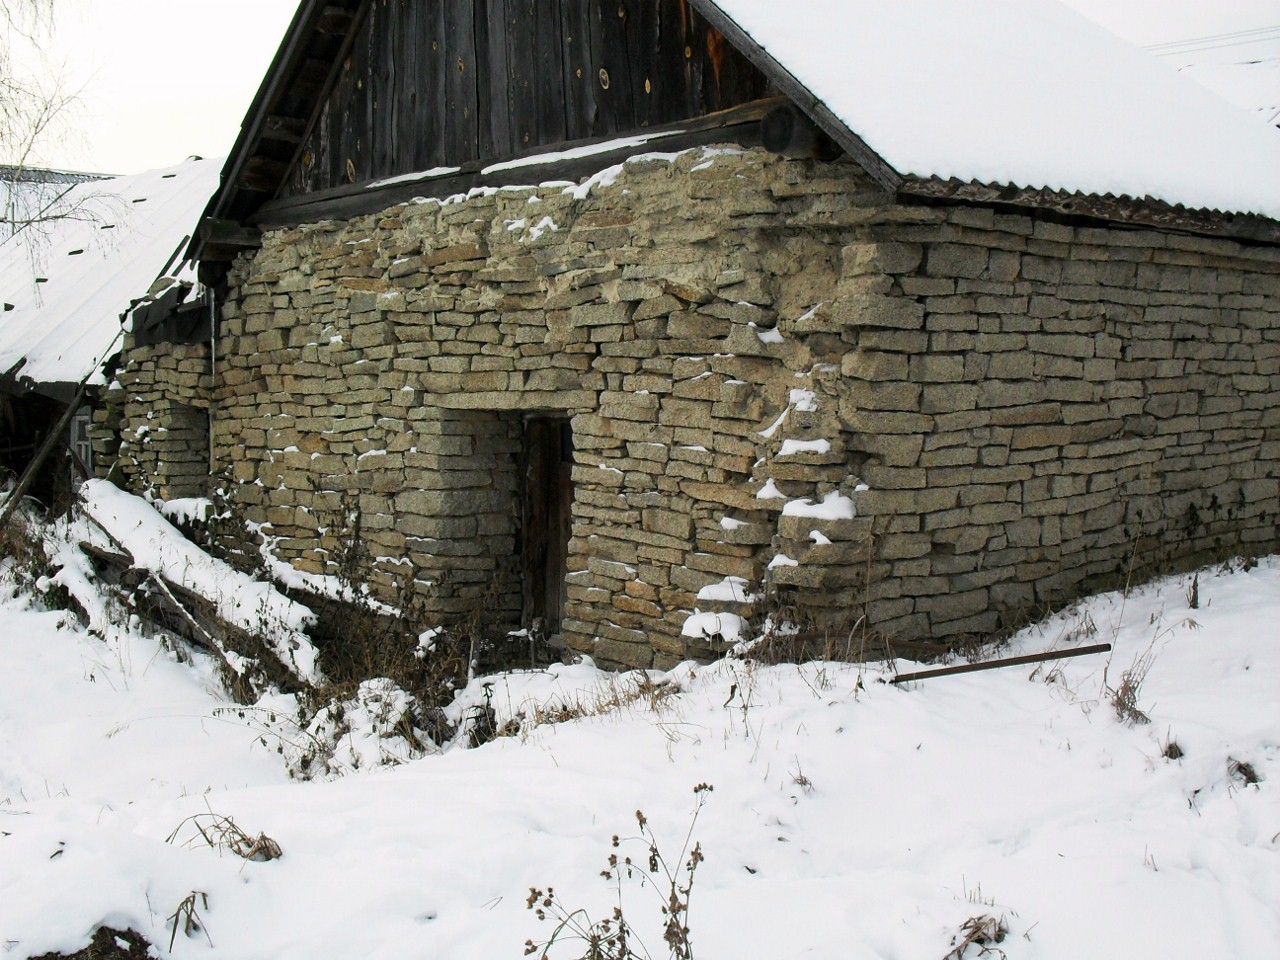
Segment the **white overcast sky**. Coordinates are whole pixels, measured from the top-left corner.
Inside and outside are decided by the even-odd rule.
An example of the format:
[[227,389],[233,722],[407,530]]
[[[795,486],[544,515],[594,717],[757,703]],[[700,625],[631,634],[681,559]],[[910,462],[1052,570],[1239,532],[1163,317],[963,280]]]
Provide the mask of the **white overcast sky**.
[[[37,161],[46,166],[122,174],[175,164],[190,155],[225,156],[234,141],[242,118],[298,4],[298,0],[56,0],[57,24],[45,52],[49,62],[63,64],[71,86],[82,90],[73,133],[43,152]],[[1162,44],[1202,37],[1222,37],[1187,53],[1166,47],[1164,59],[1172,65],[1280,58],[1280,29],[1268,31],[1265,39],[1221,36],[1280,25],[1280,0],[1066,0],[1067,4],[1138,45]]]

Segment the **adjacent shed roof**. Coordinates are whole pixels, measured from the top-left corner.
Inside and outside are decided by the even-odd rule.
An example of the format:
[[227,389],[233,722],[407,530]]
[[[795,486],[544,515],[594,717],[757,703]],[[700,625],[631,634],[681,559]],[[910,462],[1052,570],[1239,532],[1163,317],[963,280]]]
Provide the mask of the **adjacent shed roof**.
[[97,180],[108,179],[107,175],[81,172],[0,164],[0,221],[0,241],[6,239],[34,219],[63,193],[76,184]]
[[30,389],[52,384],[104,382],[101,365],[113,352],[123,315],[163,277],[177,278],[182,268],[180,255],[203,207],[215,190],[222,161],[194,159],[179,166],[116,179],[79,184],[67,192],[58,203],[58,218],[27,228],[0,246],[0,377],[8,387]]
[[897,175],[1155,200],[1191,208],[1280,218],[1280,134],[1157,60],[1053,0],[787,0],[693,0],[697,6],[718,8],[727,34],[775,62],[771,72],[786,71],[814,102],[799,106],[826,112],[844,131],[857,137]]

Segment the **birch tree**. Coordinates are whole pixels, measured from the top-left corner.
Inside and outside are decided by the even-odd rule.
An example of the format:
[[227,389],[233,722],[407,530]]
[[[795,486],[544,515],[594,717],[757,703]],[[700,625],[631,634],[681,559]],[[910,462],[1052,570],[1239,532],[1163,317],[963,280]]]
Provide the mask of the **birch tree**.
[[51,35],[55,0],[0,0],[0,198],[4,205],[0,211],[7,227],[1,236],[7,236],[37,219],[59,216],[53,206],[58,196],[67,189],[67,184],[29,184],[31,168],[38,163],[41,148],[62,134],[69,109],[77,98],[65,89],[60,72],[52,69],[33,69],[30,65],[32,58],[19,56],[20,51],[35,55]]

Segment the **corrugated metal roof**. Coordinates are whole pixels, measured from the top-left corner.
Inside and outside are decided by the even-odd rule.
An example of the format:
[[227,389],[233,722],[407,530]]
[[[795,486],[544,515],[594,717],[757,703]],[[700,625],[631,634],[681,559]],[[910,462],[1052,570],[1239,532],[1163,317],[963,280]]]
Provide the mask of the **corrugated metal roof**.
[[114,352],[122,318],[134,303],[146,296],[160,278],[192,279],[179,258],[201,211],[216,188],[222,161],[192,159],[178,166],[120,178],[76,185],[58,201],[58,218],[29,227],[0,245],[0,376],[29,388],[42,384],[104,382],[101,365]]
[[898,175],[1156,200],[1191,208],[1280,218],[1280,135],[1184,76],[1053,0],[793,0],[693,0],[701,10],[719,9],[725,28],[773,62],[770,74],[788,73],[813,100],[804,109],[824,108],[839,126],[862,141]]

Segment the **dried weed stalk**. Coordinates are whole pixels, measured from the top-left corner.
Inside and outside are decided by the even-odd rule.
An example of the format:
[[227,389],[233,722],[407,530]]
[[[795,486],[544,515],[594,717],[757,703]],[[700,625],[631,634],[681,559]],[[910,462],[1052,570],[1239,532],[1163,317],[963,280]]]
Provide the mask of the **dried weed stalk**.
[[274,840],[263,833],[253,836],[244,831],[230,818],[210,812],[191,816],[182,821],[166,839],[167,843],[174,843],[185,826],[189,824],[194,827],[197,834],[183,844],[188,847],[201,843],[215,849],[227,849],[245,860],[264,862],[280,858],[282,854],[281,848]]
[[679,856],[669,861],[663,854],[643,812],[635,812],[640,835],[628,838],[612,837],[612,846],[616,851],[626,844],[639,844],[647,848],[647,860],[642,866],[627,855],[609,854],[607,869],[600,874],[615,884],[617,900],[610,917],[593,921],[584,909],[568,910],[552,888],[531,888],[526,903],[540,921],[553,921],[555,926],[550,936],[542,942],[526,941],[525,956],[537,955],[537,960],[549,960],[556,943],[572,944],[576,960],[654,960],[652,956],[626,917],[622,881],[636,879],[641,887],[653,891],[658,899],[668,960],[695,960],[688,919],[697,866],[704,860],[699,844],[691,839],[700,812],[712,787],[706,783],[695,786],[696,805]]
[[[1009,931],[1003,916],[998,919],[986,914],[979,914],[968,919],[962,924],[959,932],[952,940],[953,947],[941,960],[966,960],[971,957],[997,956],[1001,958],[1007,958],[1006,952],[993,945],[1003,942]],[[968,953],[971,947],[977,948],[977,953]]]
[[211,948],[212,941],[204,925],[203,920],[196,911],[196,903],[198,898],[203,909],[208,910],[208,899],[206,893],[199,891],[192,891],[187,897],[182,900],[173,914],[167,919],[171,926],[171,934],[169,950],[172,951],[180,925],[185,936],[190,938],[197,932],[204,933]]

